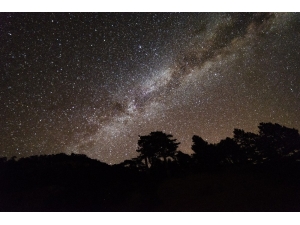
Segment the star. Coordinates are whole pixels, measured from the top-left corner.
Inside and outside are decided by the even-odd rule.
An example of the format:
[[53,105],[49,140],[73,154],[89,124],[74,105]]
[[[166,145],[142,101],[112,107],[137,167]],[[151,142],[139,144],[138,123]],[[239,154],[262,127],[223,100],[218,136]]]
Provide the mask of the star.
[[0,139],[1,155],[9,157],[15,156],[24,157],[32,155],[64,153],[80,153],[110,164],[114,164],[137,156],[137,143],[139,135],[146,135],[154,131],[163,131],[172,135],[180,142],[179,149],[187,154],[191,153],[192,136],[197,135],[211,143],[216,143],[227,137],[232,137],[234,128],[238,128],[255,133],[260,122],[271,122],[298,129],[300,128],[299,112],[300,98],[299,56],[300,48],[298,27],[299,13],[52,13],[0,13],[5,25],[1,26],[2,53],[0,57],[3,66],[0,85],[0,98],[2,103],[0,107]]

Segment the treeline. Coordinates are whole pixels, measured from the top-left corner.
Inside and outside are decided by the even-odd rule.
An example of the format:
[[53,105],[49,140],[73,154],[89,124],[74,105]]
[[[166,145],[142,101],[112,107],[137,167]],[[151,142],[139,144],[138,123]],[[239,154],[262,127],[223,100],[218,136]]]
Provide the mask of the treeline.
[[233,138],[228,137],[216,144],[211,144],[195,134],[192,138],[193,143],[191,149],[195,152],[191,155],[186,154],[178,150],[179,142],[170,134],[166,134],[161,131],[152,132],[148,135],[144,136],[139,136],[137,153],[138,151],[139,156],[130,160],[126,160],[120,165],[141,171],[161,170],[164,169],[169,170],[172,168],[195,168],[212,169],[220,166],[246,164],[261,164],[267,162],[272,162],[284,160],[295,161],[300,159],[300,137],[298,130],[280,125],[276,123],[260,123],[258,127],[260,132],[257,134],[245,131],[241,129],[234,129],[233,134]]
[[112,166],[97,160],[91,159],[84,155],[73,154],[69,155],[63,154],[34,156],[18,159],[14,157],[10,159],[0,158],[0,211],[282,211],[298,211],[299,196],[298,191],[300,186],[299,177],[300,165],[296,161],[300,160],[300,138],[298,130],[271,123],[259,123],[259,134],[247,132],[240,129],[235,129],[233,138],[227,138],[216,144],[211,144],[195,134],[192,138],[192,155],[186,154],[178,150],[180,144],[172,135],[159,131],[152,132],[148,135],[140,136],[138,142],[137,157]]
[[[137,171],[170,170],[173,168],[195,168],[212,169],[221,166],[247,164],[259,164],[284,160],[295,161],[300,159],[300,136],[298,130],[280,125],[276,123],[260,123],[258,127],[259,131],[258,134],[247,132],[241,129],[234,129],[233,134],[233,138],[228,137],[215,144],[209,143],[199,136],[195,135],[191,138],[193,143],[191,147],[193,154],[186,154],[179,150],[180,142],[173,138],[172,134],[167,134],[161,131],[156,131],[144,136],[139,136],[137,152],[138,156],[113,166],[119,168],[128,168]],[[55,155],[45,155],[22,158],[17,161],[15,156],[8,160],[6,157],[0,158],[0,166],[14,164],[18,162],[19,165],[26,165],[31,163],[34,165],[53,166],[59,164],[76,168],[76,165],[109,166],[105,163],[91,159],[84,155],[71,153],[71,156],[62,153]]]

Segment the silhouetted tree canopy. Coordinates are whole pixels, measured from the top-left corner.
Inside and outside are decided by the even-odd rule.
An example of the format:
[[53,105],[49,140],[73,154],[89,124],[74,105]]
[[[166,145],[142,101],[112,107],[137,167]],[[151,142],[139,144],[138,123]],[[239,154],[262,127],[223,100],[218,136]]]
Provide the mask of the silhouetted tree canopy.
[[[117,165],[112,166],[89,158],[85,155],[75,154],[67,155],[63,153],[55,155],[41,155],[18,159],[14,157],[10,158],[0,158],[0,211],[90,211],[101,211],[126,210],[132,206],[131,211],[152,211],[156,209],[161,210],[160,205],[165,196],[173,191],[172,197],[166,198],[165,203],[168,207],[171,199],[175,199],[175,206],[182,195],[183,202],[197,198],[194,202],[197,210],[200,201],[206,210],[223,202],[228,207],[235,211],[240,209],[241,205],[245,206],[244,210],[248,209],[248,202],[255,199],[251,209],[260,210],[281,209],[281,205],[285,204],[286,209],[297,209],[297,195],[300,186],[299,179],[300,166],[299,162],[300,148],[300,138],[298,130],[271,123],[260,123],[258,127],[260,133],[256,134],[239,129],[234,129],[232,138],[228,137],[215,144],[211,144],[196,135],[192,136],[194,154],[190,155],[177,150],[179,143],[171,134],[167,134],[161,131],[156,131],[144,136],[139,136],[137,152],[141,153],[136,158],[128,159]],[[213,196],[214,200],[210,207],[205,207],[210,202]],[[291,207],[287,200],[292,200],[295,207]],[[229,193],[225,201],[219,198]],[[270,179],[270,183],[264,183],[266,179]],[[235,199],[235,204],[231,204],[231,199]],[[273,192],[273,187],[277,188],[277,192]],[[242,198],[247,204],[241,204]],[[290,185],[288,192],[284,190]],[[183,205],[188,205],[178,203],[177,207]],[[259,208],[261,204],[266,206]],[[278,192],[280,196],[277,200]]]
[[269,123],[260,123],[258,127],[259,129],[259,136],[260,134],[258,145],[259,150],[262,152],[263,156],[269,159],[272,159],[291,154],[293,154],[295,150],[300,150],[300,139],[299,135],[298,130],[293,128],[289,128],[280,125],[276,123],[275,124]]
[[148,168],[156,163],[160,163],[159,162],[162,158],[164,163],[168,162],[167,161],[168,156],[169,157],[174,159],[175,154],[179,144],[181,144],[178,142],[177,144],[176,139],[172,139],[173,136],[169,134],[165,134],[164,132],[160,131],[154,131],[156,132],[152,132],[148,135],[144,136],[139,136],[137,153],[138,152],[140,153],[140,157],[145,160],[146,167]]
[[195,134],[192,138],[193,143],[192,150],[196,153],[192,155],[196,164],[200,164],[206,167],[216,166],[222,164],[259,163],[261,163],[265,160],[279,159],[282,157],[295,155],[300,149],[300,137],[297,129],[292,128],[288,128],[275,123],[276,124],[268,123],[260,123],[258,127],[259,129],[259,134],[255,134],[250,132],[246,132],[241,129],[234,129],[233,133],[235,137],[222,140],[217,144],[210,144]]
[[240,163],[244,158],[243,152],[241,150],[235,141],[231,138],[226,137],[228,138],[225,139],[220,141],[217,145],[218,150],[217,151],[219,155],[220,163],[225,164],[229,164]]
[[260,159],[260,153],[258,152],[257,143],[259,136],[259,135],[249,132],[245,132],[244,130],[240,129],[234,129],[233,134],[234,132],[234,137],[233,139],[239,147],[243,153],[243,155],[241,155],[241,162],[255,162]]
[[208,167],[210,167],[214,166],[219,163],[219,154],[217,154],[217,150],[215,146],[212,144],[208,144],[208,142],[203,140],[202,138],[196,135],[195,134],[192,138],[193,141],[192,150],[196,153],[192,155],[195,160],[195,163],[198,164]]
[[196,154],[200,154],[204,152],[207,148],[208,146],[208,142],[203,140],[202,138],[196,135],[195,134],[192,138],[193,143],[192,148],[192,149]]
[[146,166],[142,161],[143,160],[142,157],[138,156],[140,157],[133,158],[130,160],[126,160],[123,162],[119,164],[119,165],[123,167],[127,167],[131,169],[138,169],[138,171],[144,171],[144,170]]
[[187,166],[188,165],[191,163],[191,159],[190,155],[184,153],[180,151],[177,151],[176,155],[175,153],[175,158],[179,165]]

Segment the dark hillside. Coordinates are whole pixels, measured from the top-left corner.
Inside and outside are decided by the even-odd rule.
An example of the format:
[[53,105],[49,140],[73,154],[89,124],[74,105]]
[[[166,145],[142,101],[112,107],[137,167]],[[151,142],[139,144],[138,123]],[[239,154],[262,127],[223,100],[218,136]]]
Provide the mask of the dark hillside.
[[0,211],[143,211],[300,211],[300,162],[287,160],[256,165],[235,165],[212,170],[194,171],[180,173],[176,170],[168,174],[162,173],[153,173],[139,172],[133,169],[125,168],[119,165],[112,166],[90,159],[83,155],[73,155],[69,156],[63,154],[48,156],[38,156],[22,159],[18,161],[10,160],[1,164]]
[[83,155],[65,154],[34,156],[16,161],[14,157],[9,160],[5,158],[0,159],[0,211],[300,211],[300,137],[298,130],[271,123],[259,123],[259,135],[238,129],[234,129],[234,137],[225,139],[216,144],[211,144],[195,134],[192,138],[194,154],[189,155],[177,150],[180,143],[171,135],[160,131],[152,132],[148,135],[139,137],[137,153],[141,154],[135,158],[126,160],[120,164],[111,166]]
[[47,156],[37,156],[21,159],[17,161],[11,160],[1,164],[0,175],[1,186],[0,187],[0,210],[3,211],[111,211],[111,206],[122,200],[128,190],[132,188],[131,186],[139,176],[132,176],[132,172],[128,173],[126,169],[121,170],[95,160],[90,159],[83,155],[74,155],[68,156],[64,154]]

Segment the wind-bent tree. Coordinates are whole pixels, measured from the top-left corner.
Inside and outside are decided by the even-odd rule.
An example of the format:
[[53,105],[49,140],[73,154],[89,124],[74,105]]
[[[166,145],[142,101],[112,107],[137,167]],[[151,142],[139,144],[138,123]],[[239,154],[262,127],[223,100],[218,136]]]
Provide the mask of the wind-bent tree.
[[172,139],[173,136],[169,134],[165,134],[164,132],[160,131],[154,131],[156,132],[151,132],[150,135],[143,136],[139,136],[138,144],[138,148],[136,151],[140,153],[141,158],[145,160],[146,167],[149,168],[151,164],[152,165],[158,160],[163,159],[163,160],[166,165],[167,159],[169,157],[174,159],[175,154],[179,144],[181,144],[178,142],[177,144],[176,139]]

